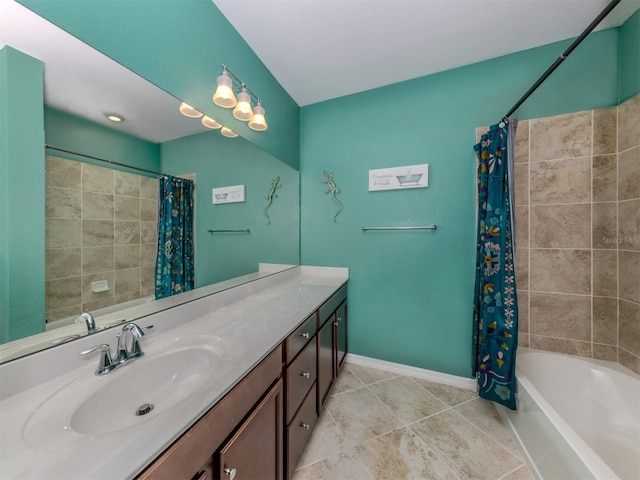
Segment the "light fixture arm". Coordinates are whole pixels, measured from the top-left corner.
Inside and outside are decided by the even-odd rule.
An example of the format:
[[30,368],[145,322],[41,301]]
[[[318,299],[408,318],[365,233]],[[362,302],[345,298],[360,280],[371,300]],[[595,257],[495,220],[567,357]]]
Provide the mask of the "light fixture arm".
[[[232,72],[228,68],[225,64],[221,64],[224,73],[226,72],[234,81],[235,79],[234,86],[234,92],[237,93],[244,89],[256,103],[260,102],[261,104],[261,99],[249,89],[250,88]],[[235,85],[238,84],[239,86]]]

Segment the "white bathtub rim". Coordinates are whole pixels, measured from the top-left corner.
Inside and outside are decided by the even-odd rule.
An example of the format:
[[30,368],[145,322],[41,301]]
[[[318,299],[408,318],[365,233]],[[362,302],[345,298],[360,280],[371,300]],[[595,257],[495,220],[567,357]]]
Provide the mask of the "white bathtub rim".
[[[558,432],[574,451],[577,456],[587,467],[597,479],[621,479],[566,422],[555,410],[521,371],[516,366],[516,376],[517,380],[526,390],[548,419],[555,425]],[[593,363],[619,371],[640,380],[640,377],[633,372],[613,362],[611,362],[541,350],[529,349],[522,348],[518,353],[520,354],[533,353],[541,353],[547,355],[567,357]]]

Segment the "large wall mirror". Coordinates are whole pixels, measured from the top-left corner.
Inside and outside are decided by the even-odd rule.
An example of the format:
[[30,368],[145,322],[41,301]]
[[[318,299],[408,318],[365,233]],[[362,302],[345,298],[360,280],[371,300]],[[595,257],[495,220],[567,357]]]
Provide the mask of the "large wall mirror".
[[[44,62],[44,111],[45,149],[42,218],[23,218],[22,222],[45,222],[44,286],[43,312],[28,338],[4,338],[0,350],[0,361],[7,361],[85,335],[86,325],[73,322],[82,311],[92,311],[101,326],[121,319],[132,319],[299,264],[299,172],[242,138],[228,138],[179,112],[180,101],[15,2],[6,2],[0,20],[0,45]],[[195,206],[194,225],[196,290],[155,302],[153,293],[155,259],[157,251],[158,173],[194,178],[195,184]],[[245,201],[217,204],[213,189],[243,185]],[[121,115],[125,121],[114,125],[105,117],[109,112]],[[22,302],[38,301],[25,292]],[[19,228],[10,224],[1,224],[0,229]]]

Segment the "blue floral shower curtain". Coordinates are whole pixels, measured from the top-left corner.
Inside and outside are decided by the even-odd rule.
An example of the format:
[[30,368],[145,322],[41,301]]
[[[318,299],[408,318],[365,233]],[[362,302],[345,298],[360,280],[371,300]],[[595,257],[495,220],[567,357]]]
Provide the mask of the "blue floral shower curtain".
[[193,221],[193,200],[194,184],[192,180],[169,176],[163,176],[158,179],[159,187],[158,249],[156,261],[155,278],[155,296],[158,299],[194,289]]
[[516,131],[510,124],[493,125],[474,148],[478,159],[477,181],[478,185],[478,230],[474,310],[474,365],[478,383],[480,397],[500,403],[511,409],[516,410],[515,393],[515,369],[517,342],[518,316],[514,261],[514,231],[512,191],[512,139]]

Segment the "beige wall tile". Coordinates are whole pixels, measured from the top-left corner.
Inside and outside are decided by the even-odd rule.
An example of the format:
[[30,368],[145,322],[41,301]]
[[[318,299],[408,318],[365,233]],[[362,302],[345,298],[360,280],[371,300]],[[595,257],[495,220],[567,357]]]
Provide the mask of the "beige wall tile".
[[530,220],[531,248],[590,248],[591,242],[591,205],[586,204],[572,204],[554,205],[532,206],[530,210]]
[[521,291],[517,290],[518,312],[518,333],[520,334],[524,333],[525,334],[529,333],[530,329],[529,300],[529,291]]
[[[587,295],[591,293],[591,250],[560,250],[550,249],[546,250],[530,249],[530,291],[536,291]],[[532,311],[531,317],[535,316]]]
[[121,245],[115,246],[115,270],[131,269],[140,267],[140,245]]
[[141,176],[139,175],[121,171],[114,171],[114,191],[116,195],[140,197],[141,187]]
[[116,221],[115,224],[115,237],[114,237],[116,245],[130,244],[140,244],[140,222],[126,221]]
[[140,192],[140,197],[147,199],[157,200],[158,190],[158,182],[157,178],[145,177],[141,177]]
[[516,247],[529,248],[529,207],[525,206],[516,206],[515,209],[516,237]]
[[74,305],[79,305],[81,302],[81,277],[73,277],[46,281],[45,289],[46,295],[46,305],[48,310],[55,310]]
[[525,163],[529,162],[529,123],[528,119],[523,121],[519,121],[517,127],[516,131],[515,146],[515,152],[514,163]]
[[618,106],[618,151],[621,152],[633,147],[640,145],[640,94],[638,94]]
[[82,246],[106,246],[114,244],[114,222],[111,220],[82,220]]
[[640,198],[640,147],[636,147],[619,154],[618,159],[618,200],[627,200]]
[[83,275],[113,271],[114,265],[114,246],[98,246],[96,247],[84,247],[82,258],[82,271]]
[[140,220],[140,200],[138,197],[120,196],[114,196],[114,215],[115,220]]
[[593,346],[593,358],[595,359],[608,361],[617,362],[618,356],[618,348],[614,345],[605,345],[594,343]]
[[113,195],[99,194],[100,193],[82,192],[82,219],[107,220],[114,220],[114,199]]
[[45,158],[45,182],[47,186],[54,187],[81,190],[81,163],[79,162],[47,155]]
[[626,200],[618,202],[618,248],[620,249],[640,251],[640,199]]
[[592,228],[592,248],[617,250],[618,233],[617,220],[617,213],[618,207],[616,202],[609,202],[607,203],[592,203],[592,210],[593,219]]
[[602,296],[616,297],[618,292],[618,283],[617,252],[614,250],[593,250],[593,269],[592,273],[593,289],[593,295]]
[[158,217],[158,205],[157,200],[153,199],[140,199],[140,216],[139,218],[143,221],[151,221],[155,223]]
[[155,286],[155,266],[143,266],[140,270],[140,286],[141,290],[146,290],[150,289],[153,290]]
[[530,348],[530,336],[527,332],[527,334],[519,334],[518,337],[518,345],[521,347],[526,348]]
[[140,266],[155,266],[156,261],[157,249],[157,244],[140,244]]
[[586,357],[591,357],[591,343],[589,342],[580,341],[530,334],[530,347],[536,349]]
[[119,270],[115,271],[115,296],[131,292],[140,291],[140,268],[133,268],[135,269]]
[[599,109],[593,111],[593,151],[594,155],[599,155],[613,153],[617,153],[617,107]]
[[114,305],[114,298],[112,297],[105,298],[89,302],[83,304],[83,312],[91,312],[98,309],[108,307]]
[[592,304],[593,306],[593,317],[592,321],[593,329],[593,333],[592,338],[594,342],[611,345],[618,345],[618,302],[617,298],[607,297],[602,297],[594,296]]
[[531,205],[566,203],[582,203],[591,201],[591,157],[584,157],[566,160],[538,162],[530,162],[530,201]]
[[634,372],[640,375],[640,356],[635,355],[629,352],[622,348],[618,348],[618,359],[620,364]]
[[128,293],[114,297],[114,304],[118,304],[134,300],[140,298],[140,291],[133,291]]
[[593,169],[592,176],[592,191],[593,195],[592,200],[595,202],[617,201],[617,154],[606,155],[594,156],[592,162]]
[[[111,271],[97,274],[83,275],[82,280],[82,302],[86,304],[87,303],[103,299],[114,296],[114,292],[115,278],[113,270]],[[102,292],[93,292],[91,288],[91,282],[104,281],[105,279],[108,283],[109,290]]]
[[45,253],[46,255],[45,265],[46,279],[49,280],[71,277],[76,277],[81,275],[81,248],[60,248],[58,249],[46,249]]
[[140,243],[145,244],[157,244],[157,222],[152,222],[142,221],[140,224]]
[[46,220],[46,248],[66,248],[81,247],[81,220],[77,219],[57,219],[51,218]]
[[46,311],[46,316],[48,320],[49,324],[53,323],[59,320],[63,320],[71,317],[75,317],[83,311],[82,304],[75,304],[70,306],[59,309]]
[[114,195],[114,170],[100,166],[84,163],[82,163],[82,190],[85,192],[91,192]]
[[46,218],[81,218],[81,194],[80,190],[76,190],[53,187],[46,187]]
[[618,252],[618,260],[619,276],[618,280],[619,288],[619,294],[620,298],[638,303],[640,303],[640,252],[636,252],[620,250]]
[[524,291],[529,290],[529,249],[521,248],[517,248],[515,257],[516,283],[518,291]]
[[619,303],[619,346],[636,355],[640,355],[640,304],[627,301],[621,299]]
[[528,205],[530,201],[529,194],[529,163],[520,163],[514,165],[514,202],[516,206],[523,205]]
[[547,294],[531,292],[530,309],[531,314],[530,327],[531,334],[586,341],[591,341],[591,296]]
[[531,161],[538,161],[556,159],[582,157],[591,154],[591,111],[587,111],[530,120],[530,146]]
[[152,296],[152,298],[155,294],[155,288],[151,288],[147,289],[141,289],[140,294],[141,298],[147,297],[148,296]]

